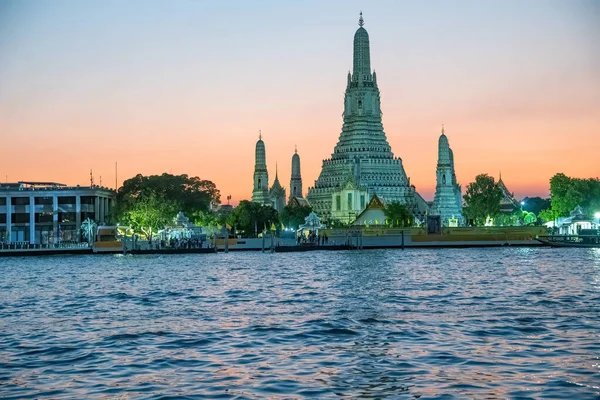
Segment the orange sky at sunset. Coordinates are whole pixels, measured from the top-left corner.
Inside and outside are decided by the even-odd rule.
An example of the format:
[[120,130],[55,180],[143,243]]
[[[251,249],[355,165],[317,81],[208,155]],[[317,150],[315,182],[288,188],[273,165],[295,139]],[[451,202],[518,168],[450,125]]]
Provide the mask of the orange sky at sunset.
[[[291,157],[297,144],[305,192],[319,175],[322,159],[329,158],[341,131],[344,88],[352,60],[352,39],[361,7],[371,39],[371,57],[381,92],[384,129],[395,155],[401,157],[410,180],[427,200],[433,199],[438,137],[443,123],[454,154],[457,178],[464,188],[478,173],[502,174],[503,180],[516,197],[548,195],[549,178],[558,172],[577,177],[600,177],[600,64],[598,27],[585,18],[585,5],[570,11],[521,6],[516,2],[498,3],[499,11],[479,4],[477,13],[499,14],[482,25],[468,12],[441,10],[428,17],[428,10],[417,5],[403,8],[387,1],[368,9],[358,1],[325,6],[316,23],[300,11],[317,5],[263,3],[256,12],[246,8],[233,16],[215,4],[207,11],[185,1],[167,13],[160,35],[151,28],[167,3],[152,2],[156,15],[147,10],[131,20],[135,10],[125,10],[113,21],[83,10],[83,4],[67,9],[70,14],[90,17],[80,25],[58,28],[68,12],[62,1],[56,3],[58,17],[16,6],[2,14],[0,21],[9,21],[10,38],[0,41],[0,91],[1,181],[55,181],[68,184],[88,184],[90,167],[105,186],[115,186],[114,163],[119,162],[119,183],[136,174],[185,173],[214,181],[223,196],[232,195],[234,203],[251,198],[255,143],[261,128],[266,148],[270,182],[274,179],[276,161],[282,186],[289,186]],[[178,23],[180,15],[204,15],[210,11],[211,20],[202,26]],[[262,23],[252,31],[252,21],[249,12],[261,13]],[[399,25],[392,19],[397,7],[407,22]],[[130,22],[147,28],[141,33],[125,27]],[[120,35],[101,34],[113,25]],[[35,27],[35,41],[25,32]],[[83,25],[92,27],[70,36]],[[511,7],[523,7],[513,16]]]

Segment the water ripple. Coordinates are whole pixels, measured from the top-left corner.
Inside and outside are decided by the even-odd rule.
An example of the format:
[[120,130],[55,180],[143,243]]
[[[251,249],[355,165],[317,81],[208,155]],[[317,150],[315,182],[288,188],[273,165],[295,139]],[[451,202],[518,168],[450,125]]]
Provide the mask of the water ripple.
[[12,399],[43,398],[188,398],[192,399],[385,398],[425,399],[434,398],[598,398],[600,394],[600,251],[593,249],[500,249],[397,250],[321,252],[276,254],[244,253],[169,256],[165,255],[125,257],[105,256],[49,257],[34,260],[0,257],[0,398]]

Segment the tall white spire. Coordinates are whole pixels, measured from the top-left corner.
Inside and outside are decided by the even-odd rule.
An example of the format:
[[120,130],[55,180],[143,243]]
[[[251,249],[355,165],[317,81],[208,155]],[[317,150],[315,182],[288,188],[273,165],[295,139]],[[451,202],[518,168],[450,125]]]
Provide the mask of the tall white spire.
[[369,36],[365,28],[363,28],[364,22],[361,11],[359,22],[359,27],[354,36],[353,72],[353,80],[362,80],[368,75],[370,79],[371,70],[370,65],[370,53]]

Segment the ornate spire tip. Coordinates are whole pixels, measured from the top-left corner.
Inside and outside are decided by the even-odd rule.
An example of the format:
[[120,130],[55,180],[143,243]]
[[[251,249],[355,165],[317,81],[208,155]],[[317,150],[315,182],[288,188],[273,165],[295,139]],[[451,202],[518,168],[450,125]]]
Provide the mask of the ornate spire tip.
[[259,132],[259,140],[262,140],[262,133],[260,129]]
[[295,154],[297,154],[297,145],[295,145]]
[[441,130],[442,134],[445,134],[444,124],[442,124],[442,129]]
[[362,15],[362,11],[360,12],[359,23],[358,23],[361,28],[364,24],[364,20]]

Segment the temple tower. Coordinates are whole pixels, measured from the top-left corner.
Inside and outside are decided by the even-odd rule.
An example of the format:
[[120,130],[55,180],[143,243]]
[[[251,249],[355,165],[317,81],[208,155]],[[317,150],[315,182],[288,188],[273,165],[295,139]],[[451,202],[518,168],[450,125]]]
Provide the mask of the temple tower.
[[302,198],[303,196],[302,183],[300,163],[300,158],[297,152],[297,147],[293,156],[292,157],[291,169],[290,190],[290,199],[293,197]]
[[252,195],[252,201],[265,205],[271,205],[268,184],[268,173],[266,165],[266,154],[265,145],[262,139],[262,134],[259,132],[259,139],[256,144],[255,153],[254,185]]
[[274,182],[271,188],[269,193],[271,201],[271,206],[280,213],[282,212],[286,204],[286,192],[279,182],[278,178],[277,165],[276,167],[276,174]]
[[438,160],[436,172],[436,190],[431,214],[440,216],[442,226],[449,226],[451,221],[455,222],[459,225],[463,224],[461,187],[457,183],[454,166],[454,157],[447,138],[445,134],[444,128],[442,125],[442,133],[438,141]]
[[[338,203],[336,195],[342,197],[343,193],[336,194],[346,182],[351,180],[358,190],[366,189],[369,197],[375,194],[386,203],[397,201],[406,205],[418,217],[423,218],[427,212],[428,207],[425,201],[415,190],[405,172],[401,158],[394,156],[383,129],[380,96],[375,72],[371,73],[369,36],[364,27],[364,20],[360,14],[359,27],[354,36],[353,51],[353,71],[348,73],[344,100],[343,123],[341,134],[330,159],[323,160],[322,170],[313,188],[309,188],[308,199],[316,213],[325,217],[332,217],[332,213],[344,212],[340,209],[336,209]],[[371,199],[367,198],[365,204]]]

